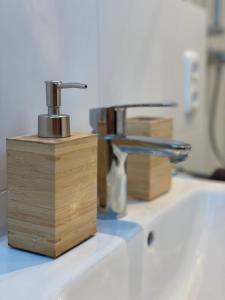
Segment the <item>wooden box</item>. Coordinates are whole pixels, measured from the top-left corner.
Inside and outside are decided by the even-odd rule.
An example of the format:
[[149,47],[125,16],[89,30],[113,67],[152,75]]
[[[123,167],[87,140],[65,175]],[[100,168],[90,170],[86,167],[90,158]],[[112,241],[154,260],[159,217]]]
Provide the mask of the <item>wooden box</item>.
[[[144,200],[151,200],[166,192],[170,189],[171,183],[171,165],[168,158],[158,157],[145,154],[143,155],[130,154],[128,157],[127,171],[128,181],[128,195],[132,198]],[[171,118],[155,118],[137,117],[135,118],[129,118],[127,121],[127,134],[133,135],[137,135],[150,136],[171,139],[172,137],[172,131],[173,123]]]
[[41,138],[35,136],[19,137],[7,139],[7,165],[8,187],[8,241],[10,246],[54,257],[56,257],[95,234],[96,230],[97,183],[97,140],[95,135],[87,134],[75,134],[70,137],[57,139]]

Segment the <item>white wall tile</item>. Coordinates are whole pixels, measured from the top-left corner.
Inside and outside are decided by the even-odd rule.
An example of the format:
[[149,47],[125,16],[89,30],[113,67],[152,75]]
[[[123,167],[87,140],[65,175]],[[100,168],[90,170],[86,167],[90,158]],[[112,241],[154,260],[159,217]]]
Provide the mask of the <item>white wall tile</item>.
[[[206,12],[200,7],[188,2],[177,0],[170,1],[164,0],[153,0],[149,1],[143,0],[116,0],[112,1],[98,0],[99,28],[99,69],[100,97],[102,105],[126,102],[153,102],[171,100],[178,102],[179,106],[173,110],[148,110],[132,112],[133,114],[140,113],[162,115],[172,115],[175,119],[175,137],[190,142],[193,148],[191,155],[186,164],[190,169],[202,171],[205,167],[205,156],[199,153],[204,153],[205,145],[204,137],[206,133],[205,118],[205,96],[204,92],[205,84],[206,18]],[[199,111],[189,119],[183,114],[183,67],[182,62],[183,52],[188,49],[192,49],[200,55],[201,79],[200,86],[201,102]]]
[[39,113],[46,113],[44,80],[80,81],[88,84],[88,90],[69,90],[63,91],[62,112],[71,114],[72,130],[89,131],[89,108],[98,106],[97,43],[96,0],[67,0],[63,1],[57,0],[20,0],[0,0],[0,34],[1,38],[0,61],[0,184],[0,188],[6,187],[5,170],[5,137],[37,133],[37,118]]

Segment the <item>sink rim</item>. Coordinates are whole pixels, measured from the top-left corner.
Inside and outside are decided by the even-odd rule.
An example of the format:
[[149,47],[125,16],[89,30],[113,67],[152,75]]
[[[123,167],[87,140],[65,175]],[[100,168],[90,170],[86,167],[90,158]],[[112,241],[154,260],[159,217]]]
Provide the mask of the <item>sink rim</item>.
[[[143,229],[157,218],[161,216],[169,209],[173,209],[179,203],[186,200],[192,194],[200,191],[209,192],[214,192],[221,191],[225,194],[225,185],[219,182],[191,179],[186,179],[174,177],[171,191],[154,201],[146,202],[142,202],[135,200],[129,201],[128,208],[128,213],[126,217],[119,221],[115,221],[118,226],[119,222],[135,223],[141,226],[137,229],[135,227],[128,238],[122,234],[128,229],[118,227],[119,233],[104,233],[98,232],[94,237],[68,252],[57,259],[51,259],[40,265],[33,266],[0,275],[0,286],[2,293],[7,295],[11,290],[11,285],[15,286],[14,290],[17,290],[16,286],[22,290],[21,299],[29,299],[29,294],[38,286],[45,289],[45,296],[41,298],[39,294],[37,299],[48,299],[60,292],[71,280],[76,280],[85,272],[96,264],[106,256],[110,255],[113,251],[119,247],[123,247],[127,240],[131,239]],[[19,250],[11,249],[6,245],[6,237],[0,239],[0,256],[2,249],[8,249],[13,255]],[[46,283],[43,280],[43,272],[47,272],[51,280]],[[37,258],[37,254],[30,254],[25,252],[23,258],[26,260],[28,256]],[[58,278],[60,274],[67,274],[63,280]],[[104,227],[104,222],[109,222],[105,221],[100,225]],[[12,299],[9,294],[8,299]]]

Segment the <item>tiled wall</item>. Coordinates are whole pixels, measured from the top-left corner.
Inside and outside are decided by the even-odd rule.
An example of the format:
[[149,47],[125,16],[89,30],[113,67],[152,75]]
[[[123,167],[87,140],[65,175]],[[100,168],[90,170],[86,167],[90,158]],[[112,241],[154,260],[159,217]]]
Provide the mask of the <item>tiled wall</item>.
[[92,0],[61,1],[51,0],[23,0],[19,1],[15,0],[7,1],[1,0],[0,5],[0,34],[1,38],[0,61],[0,107],[1,111],[0,130],[0,188],[4,188],[6,184],[5,175],[5,136],[12,136],[33,133],[37,132],[37,116],[41,113],[46,113],[44,80],[82,81],[88,83],[88,90],[67,90],[62,92],[62,111],[72,115],[72,129],[77,130],[89,130],[88,121],[88,114],[89,108],[98,105],[97,49],[96,2]]
[[[168,1],[166,0],[154,1],[140,0],[142,1],[118,0],[109,1],[99,0],[99,52],[99,68],[100,98],[102,104],[128,102],[145,102],[176,101],[179,106],[175,109],[165,110],[147,109],[140,111],[133,110],[132,115],[142,112],[146,115],[164,114],[173,116],[175,137],[190,142],[193,148],[189,160],[184,164],[189,170],[204,171],[205,167],[205,151],[206,129],[205,118],[206,114],[205,93],[206,12],[201,6],[181,0]],[[183,101],[183,55],[185,50],[192,50],[198,53],[200,60],[200,80],[199,84],[200,98],[200,104],[197,112],[188,116],[184,114]]]
[[[1,115],[0,122],[0,190],[6,189],[5,137],[37,133],[37,118],[39,113],[46,113],[44,80],[78,81],[88,83],[88,90],[67,90],[62,92],[62,112],[71,114],[72,130],[89,131],[89,108],[99,106],[98,88],[97,45],[96,0],[68,0],[64,1],[52,0],[20,0],[0,0],[0,34],[1,38],[0,61],[0,111]],[[6,200],[4,192],[0,197],[0,228],[4,225],[6,213],[5,208]]]
[[[37,115],[46,111],[45,100],[44,80],[82,81],[88,84],[88,90],[69,90],[63,91],[62,112],[71,114],[72,130],[89,131],[88,116],[89,108],[100,105],[108,105],[113,103],[149,101],[175,100],[179,103],[179,107],[172,111],[154,111],[145,110],[144,114],[169,114],[175,116],[175,137],[190,141],[193,146],[193,151],[187,166],[191,168],[204,169],[204,155],[197,155],[204,147],[204,139],[199,140],[199,136],[204,136],[204,78],[205,56],[205,37],[206,17],[203,8],[182,0],[67,0],[63,1],[55,0],[0,0],[0,34],[1,38],[0,61],[0,190],[6,189],[5,158],[5,137],[33,133],[37,132]],[[182,56],[184,51],[190,48],[198,52],[201,58],[200,64],[202,77],[200,86],[201,102],[199,111],[191,117],[187,118],[183,112],[183,75]],[[4,227],[6,216],[5,192],[0,194],[0,228]],[[140,110],[130,113],[137,114],[144,112]]]

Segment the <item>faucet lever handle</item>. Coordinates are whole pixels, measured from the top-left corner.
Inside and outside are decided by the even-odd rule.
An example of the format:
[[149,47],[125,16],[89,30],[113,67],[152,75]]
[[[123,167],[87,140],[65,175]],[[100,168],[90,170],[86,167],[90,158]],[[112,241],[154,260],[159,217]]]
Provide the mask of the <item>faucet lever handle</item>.
[[124,109],[133,108],[150,107],[154,108],[161,107],[173,107],[177,106],[177,103],[175,102],[164,102],[166,103],[161,102],[159,103],[138,103],[130,104],[118,105],[112,106],[107,108],[111,109],[110,108],[117,110],[115,109]]
[[166,103],[160,102],[162,103],[140,103],[132,104],[118,105],[106,107],[102,107],[96,108],[90,110],[90,124],[93,129],[93,132],[98,132],[99,134],[99,123],[101,123],[105,124],[105,126],[104,131],[105,131],[109,134],[111,134],[124,135],[126,130],[126,110],[129,108],[135,108],[148,107],[152,108],[157,107],[175,107],[177,104],[174,102],[164,102]]
[[163,103],[137,103],[133,104],[117,105],[110,108],[107,108],[107,129],[109,133],[113,133],[119,135],[124,135],[126,131],[126,110],[129,108],[142,108],[147,107],[151,108],[164,107],[175,107],[176,103],[175,102],[165,103],[161,102]]
[[125,134],[126,120],[126,112],[127,108],[150,107],[174,107],[178,105],[174,102],[161,102],[159,103],[144,103],[126,104],[103,107],[94,108],[90,110],[90,124],[93,130],[94,133],[99,132],[99,122],[101,122],[105,123],[107,133],[110,134],[116,134],[123,135]]

